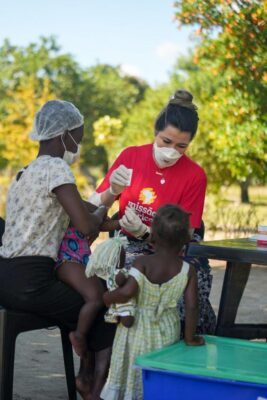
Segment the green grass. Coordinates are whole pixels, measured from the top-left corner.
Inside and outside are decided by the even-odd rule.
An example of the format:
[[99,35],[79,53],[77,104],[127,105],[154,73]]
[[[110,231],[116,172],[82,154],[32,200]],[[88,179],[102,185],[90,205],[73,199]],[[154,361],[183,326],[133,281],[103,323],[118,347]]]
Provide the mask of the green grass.
[[249,190],[250,200],[250,204],[242,204],[240,201],[240,193],[239,188],[235,186],[232,186],[228,188],[222,188],[220,193],[216,196],[208,194],[206,200],[203,218],[206,228],[210,233],[223,232],[225,236],[237,237],[249,235],[257,231],[257,226],[260,224],[267,225],[267,187],[251,187]]

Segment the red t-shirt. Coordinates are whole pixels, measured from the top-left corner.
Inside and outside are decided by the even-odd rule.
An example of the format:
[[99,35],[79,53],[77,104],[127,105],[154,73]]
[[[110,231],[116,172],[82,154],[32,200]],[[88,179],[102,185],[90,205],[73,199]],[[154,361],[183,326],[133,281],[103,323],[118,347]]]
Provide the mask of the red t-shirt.
[[128,168],[132,168],[133,170],[131,185],[124,190],[119,197],[119,216],[122,217],[126,207],[128,205],[134,208],[141,219],[145,224],[150,226],[156,211],[159,207],[165,204],[176,204],[192,214],[190,220],[192,228],[196,228],[200,227],[204,204],[205,194],[207,182],[204,170],[196,163],[184,154],[173,166],[161,169],[157,166],[153,158],[153,144],[129,147],[122,151],[109,170],[101,185],[97,188],[97,192],[103,192],[110,186],[109,179],[111,172],[122,164]]

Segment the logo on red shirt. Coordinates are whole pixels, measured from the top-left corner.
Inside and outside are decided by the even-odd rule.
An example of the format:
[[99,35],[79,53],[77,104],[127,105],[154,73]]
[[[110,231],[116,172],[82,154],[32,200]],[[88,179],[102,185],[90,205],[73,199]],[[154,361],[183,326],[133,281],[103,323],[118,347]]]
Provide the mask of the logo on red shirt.
[[147,205],[154,203],[154,202],[157,197],[156,193],[155,192],[152,188],[143,188],[140,192],[138,200],[143,204],[149,204]]

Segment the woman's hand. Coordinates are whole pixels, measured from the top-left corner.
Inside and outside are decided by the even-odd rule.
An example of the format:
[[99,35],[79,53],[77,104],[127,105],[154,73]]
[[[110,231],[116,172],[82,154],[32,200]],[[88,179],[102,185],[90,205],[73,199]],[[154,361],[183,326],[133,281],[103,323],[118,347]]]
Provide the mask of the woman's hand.
[[138,238],[142,238],[142,236],[150,230],[148,226],[143,223],[139,216],[135,213],[133,209],[129,207],[127,207],[123,216],[119,221],[120,226],[135,237]]
[[112,172],[109,179],[110,187],[110,193],[115,196],[117,196],[121,193],[122,193],[125,188],[129,182],[130,174],[129,170],[124,165],[120,165],[119,167]]
[[188,339],[185,338],[185,343],[189,346],[200,346],[205,344],[205,341],[203,337],[201,336],[193,336],[192,338]]

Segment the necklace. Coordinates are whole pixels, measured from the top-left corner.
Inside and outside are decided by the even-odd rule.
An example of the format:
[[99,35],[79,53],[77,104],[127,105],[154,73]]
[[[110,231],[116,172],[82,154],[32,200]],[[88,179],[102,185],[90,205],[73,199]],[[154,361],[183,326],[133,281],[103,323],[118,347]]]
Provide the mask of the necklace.
[[161,177],[160,182],[162,185],[165,184],[166,181],[163,175],[163,173],[157,171],[155,172],[158,176],[159,174],[162,178]]

